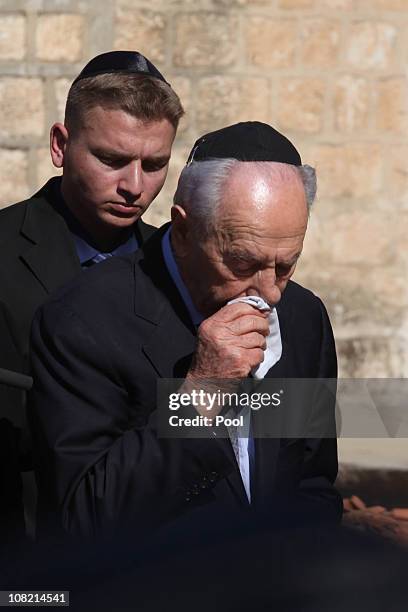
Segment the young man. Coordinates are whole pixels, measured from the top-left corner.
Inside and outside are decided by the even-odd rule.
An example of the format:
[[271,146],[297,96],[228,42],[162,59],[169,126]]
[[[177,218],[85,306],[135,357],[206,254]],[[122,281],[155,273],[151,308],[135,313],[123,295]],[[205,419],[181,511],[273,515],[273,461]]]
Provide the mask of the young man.
[[68,95],[64,122],[51,126],[50,149],[53,164],[62,170],[62,178],[53,178],[37,193],[26,201],[0,210],[0,254],[2,262],[0,274],[0,299],[8,309],[17,345],[25,359],[28,353],[29,331],[34,312],[50,293],[70,280],[84,268],[113,255],[129,253],[137,249],[154,230],[139,219],[160,191],[166,178],[172,145],[183,109],[177,95],[152,63],[138,52],[116,51],[103,54],[90,61],[73,83]]
[[[62,177],[53,178],[32,198],[0,210],[0,296],[2,321],[9,331],[10,341],[3,335],[0,347],[4,356],[16,350],[20,361],[19,371],[28,371],[29,333],[34,312],[51,293],[94,264],[112,256],[134,252],[155,229],[139,219],[160,191],[166,178],[171,151],[179,120],[184,111],[177,95],[155,66],[139,52],[115,51],[97,56],[88,63],[71,86],[67,99],[64,123],[54,123],[50,133],[50,151],[53,164],[62,170]],[[17,396],[8,386],[5,390],[10,398],[17,422],[21,422],[24,403],[22,394]],[[3,368],[16,369],[15,362],[2,363]],[[25,452],[25,470],[30,464],[28,447]],[[0,496],[8,496],[6,484],[0,492]],[[18,443],[21,447],[20,435],[17,429]]]

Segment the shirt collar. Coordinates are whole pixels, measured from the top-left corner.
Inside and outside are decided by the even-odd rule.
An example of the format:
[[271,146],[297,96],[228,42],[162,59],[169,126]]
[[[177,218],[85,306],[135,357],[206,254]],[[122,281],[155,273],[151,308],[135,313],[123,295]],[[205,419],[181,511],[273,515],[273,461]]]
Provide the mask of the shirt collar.
[[196,309],[189,292],[181,276],[173,251],[170,238],[171,232],[171,225],[162,237],[162,250],[165,263],[168,271],[181,296],[190,316],[192,321],[195,326],[199,326],[205,317]]
[[[54,199],[55,207],[64,219],[66,223],[74,241],[76,251],[81,265],[94,257],[99,253],[106,254],[93,245],[92,240],[68,207],[65,202],[61,194],[60,185],[59,181],[54,190]],[[138,249],[139,245],[134,232],[131,232],[127,240],[108,253],[115,255],[124,255],[132,253]]]
[[[72,233],[73,241],[74,239],[75,246],[81,265],[101,253],[103,254],[107,254],[97,249],[90,244],[78,234]],[[129,254],[135,252],[138,248],[138,241],[133,233],[129,236],[128,240],[109,252],[109,254],[116,256]]]

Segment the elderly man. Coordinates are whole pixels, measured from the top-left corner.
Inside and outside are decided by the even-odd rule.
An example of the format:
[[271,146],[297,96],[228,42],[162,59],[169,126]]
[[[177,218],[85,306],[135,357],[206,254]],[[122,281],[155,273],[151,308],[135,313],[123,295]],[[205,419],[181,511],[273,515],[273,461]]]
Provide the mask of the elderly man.
[[[11,342],[3,335],[1,342],[2,355],[6,355],[17,349],[20,363],[3,361],[2,368],[27,370],[30,325],[36,309],[54,291],[94,264],[112,256],[134,252],[153,232],[154,228],[139,219],[160,191],[166,178],[173,140],[183,111],[179,98],[156,67],[140,53],[129,51],[114,51],[97,56],[88,63],[71,86],[67,99],[64,123],[56,123],[51,127],[50,150],[53,165],[62,170],[62,177],[52,178],[34,197],[0,211],[0,251],[2,263],[0,274],[1,325],[7,325]],[[6,404],[12,404],[16,423],[22,421],[23,397],[11,390]],[[30,468],[29,445],[22,444],[22,437],[17,435],[14,447],[20,446],[20,468]],[[8,486],[0,484],[0,495],[4,500],[9,495]],[[9,479],[14,489],[18,473]],[[9,457],[10,466],[18,462]]]
[[[298,152],[288,140],[268,125],[255,122],[238,124],[207,135],[196,142],[175,194],[171,225],[162,227],[135,255],[106,262],[68,286],[40,309],[33,326],[33,368],[35,377],[30,416],[36,443],[41,517],[48,526],[55,515],[66,532],[92,534],[119,526],[135,531],[147,526],[156,526],[178,516],[208,509],[212,514],[249,509],[276,516],[287,508],[318,514],[324,521],[337,522],[341,515],[341,501],[332,486],[337,470],[336,439],[257,439],[235,452],[229,438],[212,437],[175,439],[158,435],[157,384],[159,378],[185,378],[184,385],[195,387],[207,379],[241,380],[265,363],[261,377],[292,378],[336,377],[336,356],[331,328],[323,303],[310,292],[290,281],[302,248],[315,182],[312,170],[302,166]],[[266,300],[266,312],[246,302],[249,296]]]

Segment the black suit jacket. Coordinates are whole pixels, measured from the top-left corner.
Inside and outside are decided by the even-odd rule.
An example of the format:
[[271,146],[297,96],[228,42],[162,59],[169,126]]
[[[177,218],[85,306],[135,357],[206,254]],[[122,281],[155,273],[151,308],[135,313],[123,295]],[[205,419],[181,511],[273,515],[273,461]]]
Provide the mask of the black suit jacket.
[[[162,230],[156,233],[136,255],[104,262],[73,282],[40,309],[34,321],[32,335],[32,364],[35,382],[31,396],[29,416],[36,447],[40,513],[47,524],[57,512],[66,531],[92,534],[116,525],[137,527],[160,524],[172,518],[203,509],[214,511],[248,510],[249,506],[229,439],[164,439],[157,436],[157,378],[184,377],[196,346],[196,333],[185,307],[166,269],[161,252]],[[252,507],[264,514],[278,516],[282,498],[293,509],[304,503],[311,513],[318,511],[325,520],[338,521],[341,515],[341,501],[332,486],[337,470],[336,439],[260,440],[256,442],[256,474]],[[331,328],[323,303],[310,292],[290,282],[278,307],[283,343],[283,356],[268,375],[282,377],[336,377],[336,356]],[[334,419],[334,404],[329,407]]]
[[[36,309],[48,298],[51,293],[70,281],[82,271],[72,237],[64,220],[54,206],[59,188],[60,178],[53,178],[29,200],[6,207],[0,211],[0,312],[1,346],[0,367],[19,372],[28,372],[29,339],[31,323]],[[1,507],[4,508],[2,525],[18,522],[19,529],[23,524],[22,515],[21,483],[19,470],[32,470],[30,443],[25,430],[25,392],[0,383],[0,430],[3,462],[0,477],[0,496],[4,501]],[[139,245],[157,229],[138,220],[135,230]],[[8,514],[8,519],[3,518]]]
[[[0,558],[4,563],[10,553],[9,544],[12,549],[18,540],[24,536],[25,529],[22,496],[22,485],[20,477],[20,471],[24,466],[19,448],[21,432],[18,427],[22,425],[22,414],[16,410],[16,406],[22,405],[23,391],[7,383],[7,379],[0,373],[0,510]],[[0,368],[20,373],[24,367],[10,330],[10,323],[7,310],[0,301]],[[1,553],[5,555],[4,560]]]
[[[76,253],[74,242],[63,217],[57,212],[55,205],[56,193],[59,189],[60,177],[51,178],[32,198],[0,210],[0,300],[7,309],[11,331],[22,357],[26,360],[28,355],[30,327],[36,309],[47,299],[50,294],[70,281],[81,272],[80,262]],[[140,246],[156,230],[139,219],[136,225],[135,232]]]

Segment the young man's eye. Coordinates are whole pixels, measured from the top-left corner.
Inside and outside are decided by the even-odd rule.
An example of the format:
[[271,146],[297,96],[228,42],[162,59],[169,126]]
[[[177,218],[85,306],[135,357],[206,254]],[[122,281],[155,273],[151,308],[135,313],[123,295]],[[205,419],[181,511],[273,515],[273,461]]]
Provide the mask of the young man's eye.
[[166,161],[161,160],[156,162],[152,161],[143,161],[142,166],[143,170],[146,172],[155,172],[160,170],[166,166],[168,162]]
[[112,167],[120,165],[120,161],[116,159],[110,158],[108,157],[98,156],[99,161],[105,165]]

